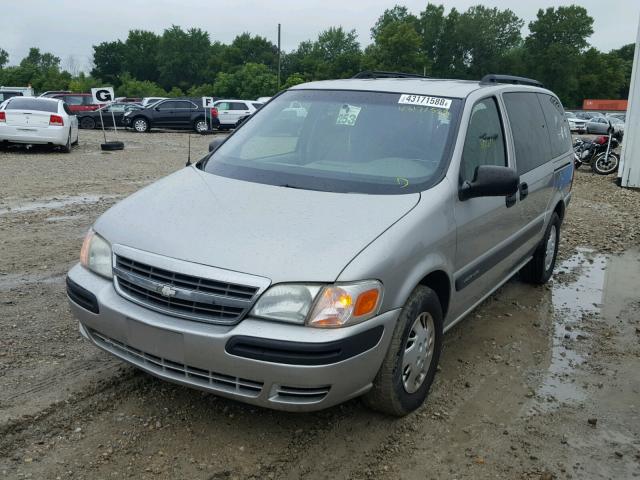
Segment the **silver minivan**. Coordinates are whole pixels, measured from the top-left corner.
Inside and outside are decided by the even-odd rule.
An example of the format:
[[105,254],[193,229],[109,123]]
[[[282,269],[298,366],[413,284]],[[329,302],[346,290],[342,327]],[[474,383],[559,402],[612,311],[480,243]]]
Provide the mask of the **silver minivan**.
[[392,415],[405,415],[423,404],[435,375],[445,333],[514,274],[531,283],[544,284],[552,274],[573,178],[571,134],[559,99],[534,80],[492,74],[479,81],[437,80],[408,75],[370,72],[352,79],[299,84],[275,97],[203,159],[135,193],[103,214],[88,232],[77,264],[68,272],[67,294],[83,335],[96,346],[160,378],[259,406],[292,411],[319,410],[361,395],[369,406]]

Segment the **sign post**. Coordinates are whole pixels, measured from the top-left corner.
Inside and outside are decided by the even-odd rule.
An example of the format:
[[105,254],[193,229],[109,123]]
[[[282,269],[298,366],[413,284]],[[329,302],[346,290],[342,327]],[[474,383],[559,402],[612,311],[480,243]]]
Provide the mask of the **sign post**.
[[208,124],[208,128],[209,130],[213,130],[212,121],[211,110],[213,107],[214,98],[212,97],[207,97],[203,96],[202,99],[202,105],[205,110],[205,118],[207,118],[206,111],[208,110],[209,113],[208,118],[209,119]]
[[[118,141],[114,142],[107,142],[102,113],[102,108],[105,104],[109,104],[113,103],[115,96],[113,87],[100,87],[98,88],[92,88],[91,93],[93,98],[93,102],[101,106],[99,111],[105,143],[100,146],[104,150],[120,150],[124,148],[124,144]],[[111,109],[111,114],[114,128],[117,136],[117,129],[114,112]]]

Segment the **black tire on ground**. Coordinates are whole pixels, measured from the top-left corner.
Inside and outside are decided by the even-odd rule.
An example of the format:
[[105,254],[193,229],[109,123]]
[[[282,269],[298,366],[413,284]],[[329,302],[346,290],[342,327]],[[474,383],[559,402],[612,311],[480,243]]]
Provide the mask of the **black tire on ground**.
[[94,119],[90,117],[82,117],[79,123],[79,127],[83,129],[92,129],[96,128],[96,123]]
[[141,117],[137,117],[132,120],[132,124],[133,128],[136,132],[141,133],[149,132],[150,130],[149,123],[145,118]]
[[109,141],[111,142],[102,143],[100,148],[104,151],[108,151],[123,150],[124,148],[124,143],[120,141]]
[[520,274],[522,280],[528,283],[537,284],[544,284],[549,280],[553,272],[555,266],[560,238],[560,232],[561,222],[559,216],[554,211],[542,241],[535,251],[532,259],[521,269]]
[[[403,416],[420,407],[424,402],[434,379],[442,347],[443,327],[443,316],[441,304],[435,292],[426,286],[418,286],[409,297],[399,316],[387,353],[373,383],[373,387],[363,398],[366,405],[375,410],[394,416]],[[412,348],[424,349],[432,355],[425,355],[422,364],[426,367],[421,370],[422,383],[411,382],[411,369],[403,368],[406,353],[412,352]],[[418,341],[422,336],[416,334],[416,325],[429,321],[430,317],[432,333],[426,333],[427,338],[426,342]],[[405,381],[411,385],[414,391],[408,391]]]
[[[608,175],[613,173],[617,171],[619,164],[619,159],[618,155],[612,152],[609,153],[608,157],[606,156],[606,152],[602,152],[593,159],[591,163],[591,168],[593,172],[599,175]],[[608,159],[605,163],[605,156]]]
[[64,146],[61,147],[62,152],[65,153],[70,153],[72,148],[71,139],[71,129],[70,127],[67,142]]

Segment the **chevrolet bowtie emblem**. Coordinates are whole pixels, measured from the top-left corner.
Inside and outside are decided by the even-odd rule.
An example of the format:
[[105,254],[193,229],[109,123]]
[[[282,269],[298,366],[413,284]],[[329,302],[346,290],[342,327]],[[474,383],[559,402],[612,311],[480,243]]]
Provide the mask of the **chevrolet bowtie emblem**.
[[174,289],[167,285],[163,285],[159,290],[159,293],[165,297],[173,297],[178,293]]

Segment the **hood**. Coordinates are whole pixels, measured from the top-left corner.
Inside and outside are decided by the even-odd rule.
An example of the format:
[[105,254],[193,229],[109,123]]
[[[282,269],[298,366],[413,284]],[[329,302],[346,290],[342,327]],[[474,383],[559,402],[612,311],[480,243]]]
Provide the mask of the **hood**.
[[373,240],[416,205],[420,197],[418,193],[402,195],[374,195],[321,192],[273,186],[231,179],[203,172],[193,167],[183,169],[141,190],[117,204],[100,217],[93,228],[110,242],[173,258],[269,278],[274,283],[286,281],[306,281],[333,282],[345,265]]

